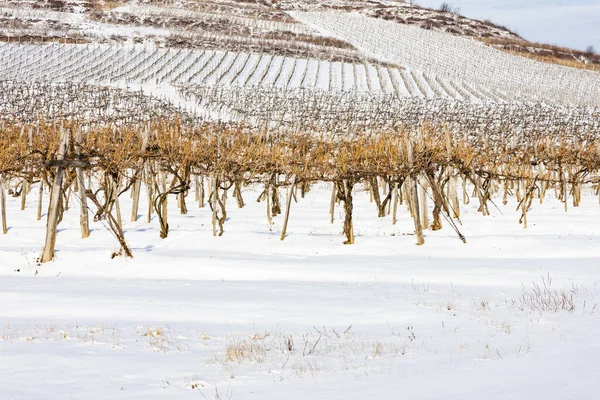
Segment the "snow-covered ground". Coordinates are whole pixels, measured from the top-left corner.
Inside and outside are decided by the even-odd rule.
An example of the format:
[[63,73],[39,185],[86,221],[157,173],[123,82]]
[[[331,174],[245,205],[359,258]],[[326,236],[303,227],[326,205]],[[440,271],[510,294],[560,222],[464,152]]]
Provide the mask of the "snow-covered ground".
[[[74,203],[59,227],[56,261],[39,266],[35,263],[43,242],[45,221],[35,221],[35,186],[25,211],[19,211],[20,199],[8,197],[9,234],[0,236],[0,398],[5,399],[436,399],[597,399],[600,388],[600,291],[598,198],[586,193],[580,208],[565,209],[553,197],[533,206],[526,231],[519,223],[514,198],[487,217],[476,214],[477,198],[463,208],[462,230],[468,241],[463,245],[446,224],[442,231],[426,233],[426,245],[416,246],[407,210],[402,206],[397,226],[388,217],[379,219],[366,191],[355,193],[355,246],[344,246],[341,231],[342,207],[337,208],[335,224],[329,225],[329,189],[321,184],[293,205],[287,239],[279,241],[282,217],[275,217],[273,226],[266,225],[265,203],[255,203],[259,191],[244,191],[246,207],[238,210],[232,198],[223,237],[212,238],[209,209],[189,204],[189,215],[179,215],[173,198],[169,205],[170,237],[160,240],[156,218],[148,225],[143,217],[126,225],[126,236],[134,252],[135,259],[109,258],[117,243],[100,223],[93,223],[91,238],[79,239],[78,208]],[[574,310],[537,311],[540,301],[562,300]],[[123,218],[129,215],[130,198],[122,195]],[[541,288],[537,298],[534,283]]]

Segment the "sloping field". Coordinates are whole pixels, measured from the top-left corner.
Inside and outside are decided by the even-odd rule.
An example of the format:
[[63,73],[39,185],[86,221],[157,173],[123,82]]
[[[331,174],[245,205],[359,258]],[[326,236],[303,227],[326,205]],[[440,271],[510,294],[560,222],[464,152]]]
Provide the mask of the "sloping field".
[[[277,123],[302,125],[306,122],[321,124],[333,121],[348,125],[395,126],[399,124],[417,125],[427,121],[463,128],[485,130],[484,127],[512,124],[512,128],[539,131],[543,129],[596,132],[598,128],[597,107],[586,107],[585,94],[567,105],[551,101],[533,101],[531,95],[536,91],[507,91],[504,85],[485,84],[476,79],[471,81],[446,78],[441,73],[425,72],[415,68],[399,68],[381,64],[339,62],[222,50],[193,50],[178,48],[161,48],[151,45],[97,45],[51,44],[28,45],[0,44],[0,61],[5,66],[0,70],[3,104],[0,108],[7,116],[14,117],[20,108],[29,115],[42,99],[58,95],[57,88],[46,92],[37,90],[45,85],[79,84],[107,86],[141,93],[171,103],[174,107],[203,118],[257,123],[269,119]],[[585,78],[595,79],[597,74],[564,68],[574,80],[581,74]],[[552,96],[567,96],[572,90],[565,89]],[[430,66],[431,71],[438,71],[440,66]],[[34,84],[39,88],[19,89]]]
[[501,90],[517,100],[562,105],[600,106],[600,74],[594,72],[569,68],[535,61],[496,50],[471,39],[362,16],[354,13],[323,12],[321,13],[291,13],[295,18],[349,43],[375,58],[449,79],[469,83],[487,90]]
[[[27,81],[103,83],[124,83],[184,85],[259,86],[282,88],[313,88],[336,91],[357,91],[396,93],[407,95],[415,91],[416,78],[421,86],[425,80],[424,75],[406,76],[405,84],[401,70],[367,63],[355,64],[230,51],[208,50],[169,49],[140,45],[119,46],[103,45],[20,45],[0,44],[0,58],[5,66],[0,72],[0,80]],[[417,93],[422,96],[435,94],[432,89]]]
[[229,51],[173,49],[158,48],[153,46],[75,45],[50,44],[46,45],[26,45],[0,44],[0,59],[5,67],[0,72],[0,80],[54,82],[74,82],[114,84],[159,84],[183,86],[196,85],[206,86],[271,87],[281,89],[316,89],[334,92],[355,92],[389,94],[397,96],[432,99],[452,99],[478,103],[490,101],[507,102],[510,97],[506,92],[479,90],[471,85],[438,78],[435,74],[427,74],[417,71],[367,63],[348,63]]

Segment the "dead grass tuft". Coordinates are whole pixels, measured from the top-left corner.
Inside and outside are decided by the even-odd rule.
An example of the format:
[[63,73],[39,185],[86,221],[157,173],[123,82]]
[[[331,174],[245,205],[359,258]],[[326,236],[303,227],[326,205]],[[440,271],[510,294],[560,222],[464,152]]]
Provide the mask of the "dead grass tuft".
[[226,348],[225,360],[228,362],[235,362],[240,363],[244,362],[263,363],[266,359],[268,350],[262,342],[250,341],[245,340],[237,341],[229,342]]
[[565,289],[559,290],[552,289],[552,280],[549,275],[542,278],[542,284],[534,282],[532,288],[527,290],[523,287],[523,293],[520,298],[513,302],[513,307],[516,307],[522,311],[526,310],[536,312],[557,312],[564,311],[573,312],[575,309],[575,303],[573,299],[573,293]]

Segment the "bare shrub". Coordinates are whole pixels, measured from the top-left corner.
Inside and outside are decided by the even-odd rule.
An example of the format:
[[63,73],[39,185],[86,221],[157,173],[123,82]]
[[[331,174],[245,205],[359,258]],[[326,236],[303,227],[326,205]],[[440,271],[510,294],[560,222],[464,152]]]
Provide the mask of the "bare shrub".
[[440,5],[439,10],[446,13],[450,13],[457,14],[460,12],[460,8],[452,5],[450,3],[444,2]]

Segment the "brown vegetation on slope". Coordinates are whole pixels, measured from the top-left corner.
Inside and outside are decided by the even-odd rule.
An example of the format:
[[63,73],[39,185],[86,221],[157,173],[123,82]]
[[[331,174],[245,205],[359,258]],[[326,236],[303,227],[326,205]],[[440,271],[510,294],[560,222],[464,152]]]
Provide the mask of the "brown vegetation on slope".
[[540,61],[569,67],[590,70],[600,72],[600,55],[589,52],[571,49],[554,45],[530,42],[523,40],[508,39],[488,38],[477,39],[490,46],[509,53],[533,59]]

